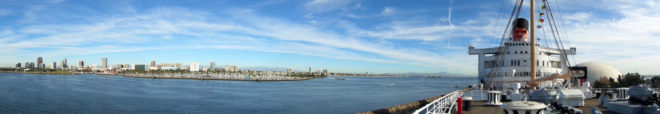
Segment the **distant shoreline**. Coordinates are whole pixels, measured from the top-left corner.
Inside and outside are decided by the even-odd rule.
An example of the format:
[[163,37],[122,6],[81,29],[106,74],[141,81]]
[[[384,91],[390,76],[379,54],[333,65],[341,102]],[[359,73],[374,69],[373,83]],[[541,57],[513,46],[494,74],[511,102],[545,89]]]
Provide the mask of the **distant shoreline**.
[[0,72],[7,73],[24,74],[37,74],[54,75],[78,75],[83,74],[85,73],[79,72],[28,72],[12,71],[0,71]]
[[[254,77],[252,78],[247,79],[243,78],[229,78],[209,77],[167,77],[151,75],[152,76],[142,76],[123,74],[113,74],[110,76],[120,76],[134,78],[139,78],[158,79],[177,79],[196,80],[217,80],[236,81],[298,81],[314,79],[313,77],[306,77],[308,78],[302,77],[293,77],[289,79],[266,79],[262,78],[259,76],[247,76],[250,77]],[[99,75],[105,75],[103,74],[96,74]],[[265,77],[267,76],[262,76]]]
[[[119,76],[133,78],[137,78],[160,79],[174,79],[197,80],[215,80],[238,81],[299,81],[308,80],[316,78],[317,77],[290,77],[278,76],[280,77],[272,76],[246,76],[250,78],[236,78],[208,77],[193,77],[190,75],[183,75],[186,77],[170,77],[158,76],[154,74],[139,74],[145,76],[138,76],[138,74],[131,75],[127,74],[108,74],[94,73],[72,72],[28,72],[6,71],[0,71],[0,73],[4,73],[25,74],[32,74],[55,75],[75,75],[88,74],[92,74],[100,76]],[[237,77],[247,77],[245,76],[234,76]]]

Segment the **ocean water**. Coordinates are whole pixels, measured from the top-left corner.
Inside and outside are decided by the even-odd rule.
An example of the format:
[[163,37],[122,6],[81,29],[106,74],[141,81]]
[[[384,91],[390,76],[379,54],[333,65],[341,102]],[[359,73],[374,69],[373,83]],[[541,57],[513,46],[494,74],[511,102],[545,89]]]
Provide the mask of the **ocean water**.
[[323,78],[301,81],[271,82],[237,81],[161,79],[154,79],[132,78],[116,76],[105,76],[89,74],[81,75],[49,75],[0,73],[0,112],[5,113],[223,113],[227,114],[248,113],[288,114],[295,113],[351,113],[368,111],[411,102],[444,94],[456,90],[456,87],[464,88],[468,85],[477,83],[477,79],[472,77],[466,78],[432,78],[410,77],[341,77],[347,80],[337,80],[333,77]]

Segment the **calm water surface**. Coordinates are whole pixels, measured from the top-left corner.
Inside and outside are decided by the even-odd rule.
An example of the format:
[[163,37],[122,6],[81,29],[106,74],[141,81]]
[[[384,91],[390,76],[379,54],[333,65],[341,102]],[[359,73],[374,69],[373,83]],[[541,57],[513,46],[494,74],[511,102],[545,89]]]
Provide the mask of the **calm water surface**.
[[86,75],[75,75],[71,76],[57,75],[20,74],[0,73],[0,112],[5,113],[352,113],[372,110],[410,102],[444,94],[454,90],[457,85],[464,88],[469,84],[477,83],[476,78],[439,78],[399,77],[385,78],[363,77],[342,77],[347,80],[337,80],[333,77],[301,81],[281,82],[222,81],[187,80],[167,79],[147,79],[112,76]]

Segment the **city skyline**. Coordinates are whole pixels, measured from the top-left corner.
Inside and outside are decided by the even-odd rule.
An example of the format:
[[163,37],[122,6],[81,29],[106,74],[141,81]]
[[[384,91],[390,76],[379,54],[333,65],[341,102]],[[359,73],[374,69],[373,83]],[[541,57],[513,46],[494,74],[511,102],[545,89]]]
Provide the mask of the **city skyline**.
[[[67,58],[63,58],[59,63],[54,61],[43,61],[43,57],[38,57],[36,63],[40,62],[38,61],[53,63],[51,64],[43,64],[46,65],[42,68],[35,66],[29,66],[34,64],[34,61],[26,61],[24,65],[24,63],[20,62],[11,67],[27,68],[46,69],[66,69],[89,68],[98,68],[97,70],[107,69],[111,69],[120,68],[117,66],[121,66],[123,68],[130,68],[134,70],[135,65],[149,65],[145,66],[145,70],[174,70],[171,68],[175,68],[180,70],[201,71],[204,69],[208,69],[208,71],[213,71],[221,69],[225,71],[232,71],[236,72],[239,71],[238,66],[236,65],[225,64],[225,68],[220,68],[216,67],[216,63],[212,60],[209,65],[200,64],[197,62],[187,63],[189,64],[178,62],[161,62],[159,65],[156,60],[151,60],[149,64],[141,63],[109,63],[107,57],[103,57],[101,61],[102,64],[96,64],[87,62],[83,60],[79,60],[79,64],[74,66],[68,65]],[[247,71],[247,70],[258,71],[269,71],[286,72],[292,68],[280,67],[256,66],[252,66],[245,69],[240,69]],[[304,72],[305,70],[297,69],[293,71],[300,72]],[[328,69],[319,69],[316,71],[323,71],[327,72]],[[196,68],[198,70],[192,70]]]
[[[149,61],[177,62],[188,64],[197,62],[203,65],[213,62],[223,65],[280,67],[306,70],[310,66],[329,69],[335,72],[403,73],[408,72],[430,73],[443,72],[476,76],[477,57],[467,55],[467,46],[472,45],[479,48],[496,46],[505,27],[505,21],[510,9],[502,9],[498,4],[511,5],[513,1],[384,1],[316,0],[290,1],[286,0],[268,1],[153,1],[105,1],[89,2],[70,0],[54,0],[49,1],[13,1],[0,3],[0,24],[7,25],[0,28],[0,66],[10,67],[17,63],[34,62],[36,57],[43,57],[43,63],[59,62],[64,58],[73,61],[85,60],[85,65],[103,64],[100,58],[109,57],[107,65],[140,63],[149,66]],[[563,17],[560,21],[565,29],[566,47],[577,47],[577,55],[569,58],[573,64],[594,61],[610,65],[622,72],[638,72],[644,74],[660,74],[657,68],[660,58],[659,46],[660,25],[654,22],[660,22],[659,1],[613,1],[585,0],[572,2],[554,1]],[[528,13],[522,12],[520,17],[528,17]]]

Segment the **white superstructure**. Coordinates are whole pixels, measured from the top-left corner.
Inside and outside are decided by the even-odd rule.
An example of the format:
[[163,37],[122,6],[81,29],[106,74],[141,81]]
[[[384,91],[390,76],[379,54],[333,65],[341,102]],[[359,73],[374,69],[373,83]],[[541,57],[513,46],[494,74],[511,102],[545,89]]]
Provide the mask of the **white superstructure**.
[[[508,41],[502,46],[490,48],[475,48],[472,46],[469,47],[469,55],[478,55],[478,74],[479,78],[482,83],[487,83],[491,81],[503,81],[526,80],[530,80],[530,73],[529,68],[530,63],[530,44],[526,41]],[[560,73],[568,67],[564,65],[560,62],[564,61],[560,55],[562,53],[559,49],[541,46],[537,42],[537,77],[549,76],[553,74]],[[576,48],[572,47],[563,51],[568,55],[576,55]]]

